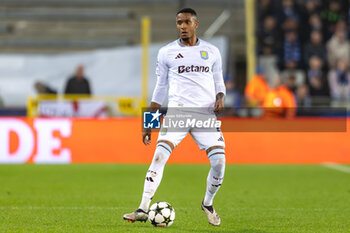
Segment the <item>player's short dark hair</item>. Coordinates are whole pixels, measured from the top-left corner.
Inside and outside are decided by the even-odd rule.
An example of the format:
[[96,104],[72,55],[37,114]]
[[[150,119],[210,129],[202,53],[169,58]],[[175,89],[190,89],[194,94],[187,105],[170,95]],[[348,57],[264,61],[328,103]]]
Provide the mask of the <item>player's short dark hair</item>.
[[195,10],[191,8],[184,8],[180,10],[176,13],[176,16],[181,13],[188,13],[192,14],[192,15],[197,17],[197,14]]

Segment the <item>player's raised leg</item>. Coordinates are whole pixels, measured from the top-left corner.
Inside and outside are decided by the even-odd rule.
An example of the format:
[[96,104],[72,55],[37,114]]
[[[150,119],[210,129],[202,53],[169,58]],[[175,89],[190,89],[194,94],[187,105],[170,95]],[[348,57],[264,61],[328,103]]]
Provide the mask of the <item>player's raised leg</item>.
[[143,193],[141,202],[139,207],[136,211],[129,214],[125,214],[123,218],[126,220],[134,222],[135,221],[146,221],[148,217],[147,212],[152,199],[160,183],[162,178],[165,165],[174,147],[172,143],[167,141],[158,141],[158,142],[153,158],[152,162],[146,174]]
[[221,221],[219,216],[213,207],[213,200],[223,181],[225,169],[225,151],[223,146],[213,146],[207,149],[207,154],[211,164],[211,168],[208,175],[207,180],[207,184],[206,193],[201,207],[207,216],[209,223],[216,226],[219,225]]

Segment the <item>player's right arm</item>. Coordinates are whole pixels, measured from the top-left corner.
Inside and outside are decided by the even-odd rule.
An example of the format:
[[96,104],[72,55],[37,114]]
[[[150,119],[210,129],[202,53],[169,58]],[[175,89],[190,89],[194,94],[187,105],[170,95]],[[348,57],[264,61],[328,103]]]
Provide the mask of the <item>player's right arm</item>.
[[[142,140],[143,138],[143,143],[146,145],[150,145],[151,143],[151,129],[143,129]],[[151,102],[151,104],[149,108],[149,111],[154,112],[160,109],[161,105],[155,102]]]
[[[168,85],[168,68],[166,60],[166,51],[164,48],[160,49],[158,54],[156,71],[157,81],[152,97],[152,99],[150,107],[150,111],[156,111],[160,109],[161,105],[163,102],[167,93]],[[142,137],[144,145],[149,145],[151,142],[151,129],[145,129],[144,128]]]

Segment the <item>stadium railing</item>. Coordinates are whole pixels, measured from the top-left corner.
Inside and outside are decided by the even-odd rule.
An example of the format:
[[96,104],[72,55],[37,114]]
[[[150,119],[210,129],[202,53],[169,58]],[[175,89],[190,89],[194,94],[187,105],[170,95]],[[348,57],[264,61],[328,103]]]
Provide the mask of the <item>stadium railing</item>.
[[48,94],[46,95],[29,96],[27,100],[27,116],[32,117],[38,117],[42,116],[47,117],[96,117],[94,118],[103,117],[128,116],[141,116],[142,108],[146,106],[145,102],[140,97],[126,97],[104,96],[78,95],[60,95]]

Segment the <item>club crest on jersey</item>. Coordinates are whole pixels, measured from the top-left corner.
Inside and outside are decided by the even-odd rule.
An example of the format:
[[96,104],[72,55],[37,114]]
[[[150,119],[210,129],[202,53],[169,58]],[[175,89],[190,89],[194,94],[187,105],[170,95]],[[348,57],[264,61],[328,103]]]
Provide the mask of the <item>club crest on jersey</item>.
[[167,128],[162,128],[160,133],[161,133],[162,136],[166,135],[168,130]]
[[208,58],[208,52],[206,51],[200,51],[201,58],[205,60],[209,59]]

